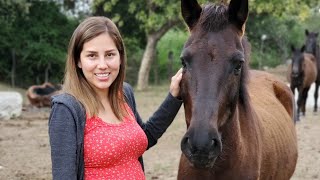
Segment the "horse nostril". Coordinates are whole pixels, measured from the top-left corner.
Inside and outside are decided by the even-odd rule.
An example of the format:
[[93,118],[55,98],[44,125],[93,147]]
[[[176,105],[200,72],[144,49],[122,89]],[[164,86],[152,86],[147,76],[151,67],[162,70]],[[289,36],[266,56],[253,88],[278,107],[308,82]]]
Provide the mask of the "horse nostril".
[[293,72],[292,77],[298,77],[298,73],[294,73]]
[[187,138],[187,143],[191,148],[192,146],[192,144],[189,138]]
[[190,141],[189,137],[184,137],[182,140],[181,144],[185,146],[189,146],[190,148],[192,146]]
[[217,140],[213,139],[211,141],[211,146],[215,147],[214,146],[216,145],[216,141]]
[[219,154],[222,150],[222,144],[220,140],[215,138],[211,140],[211,149],[212,149],[214,153]]
[[186,137],[186,143],[189,148],[191,153],[194,153],[195,151],[194,145],[193,147],[191,140],[189,139],[191,138]]
[[191,139],[188,137],[184,137],[181,142],[181,145],[182,149],[187,150],[192,154],[195,153],[195,149],[196,149],[194,145],[192,143]]

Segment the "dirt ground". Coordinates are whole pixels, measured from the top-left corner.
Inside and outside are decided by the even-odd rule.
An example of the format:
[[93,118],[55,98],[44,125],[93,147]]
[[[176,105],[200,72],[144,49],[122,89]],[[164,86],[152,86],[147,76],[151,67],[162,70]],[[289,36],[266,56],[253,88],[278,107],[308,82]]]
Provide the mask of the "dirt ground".
[[[0,180],[30,180],[51,179],[51,172],[50,149],[48,138],[48,116],[51,109],[47,108],[38,109],[26,106],[20,118],[7,121],[0,121]],[[164,135],[159,141],[157,145],[149,150],[144,154],[145,168],[147,179],[173,180],[176,179],[177,172],[180,154],[180,141],[186,130],[183,111],[182,107],[173,123]],[[309,108],[307,115],[297,123],[296,128],[298,137],[299,155],[297,167],[292,180],[305,180],[320,179],[320,113],[315,116]],[[139,112],[143,118],[147,119],[167,94],[167,86],[151,88],[148,92],[136,92],[136,98]],[[281,70],[274,68],[271,72],[283,78],[283,74]]]

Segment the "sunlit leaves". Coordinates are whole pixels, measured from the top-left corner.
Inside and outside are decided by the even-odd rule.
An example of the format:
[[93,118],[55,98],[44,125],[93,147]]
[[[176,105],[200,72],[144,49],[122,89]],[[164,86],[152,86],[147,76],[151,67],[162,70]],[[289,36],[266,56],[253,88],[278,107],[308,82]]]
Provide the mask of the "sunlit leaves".
[[290,16],[296,16],[301,20],[303,20],[310,16],[311,11],[310,11],[317,3],[319,6],[319,2],[316,0],[301,1],[293,0],[280,0],[282,1],[274,0],[250,0],[249,3],[251,12],[259,14],[264,13],[270,14],[276,17],[283,18]]

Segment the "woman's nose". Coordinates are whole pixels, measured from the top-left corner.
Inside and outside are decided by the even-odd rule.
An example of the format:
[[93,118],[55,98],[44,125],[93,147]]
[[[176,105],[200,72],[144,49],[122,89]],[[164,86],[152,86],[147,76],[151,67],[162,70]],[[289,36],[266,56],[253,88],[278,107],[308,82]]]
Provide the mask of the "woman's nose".
[[102,69],[108,68],[108,63],[105,57],[103,56],[99,58],[98,67],[99,68],[104,68]]

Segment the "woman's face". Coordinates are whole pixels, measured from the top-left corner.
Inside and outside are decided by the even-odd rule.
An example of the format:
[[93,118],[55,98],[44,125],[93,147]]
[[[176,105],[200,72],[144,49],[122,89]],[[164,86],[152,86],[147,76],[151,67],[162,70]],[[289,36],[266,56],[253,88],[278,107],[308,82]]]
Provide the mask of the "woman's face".
[[80,55],[80,60],[77,66],[82,69],[84,75],[87,80],[97,93],[108,93],[109,88],[119,74],[120,64],[120,55],[118,50],[114,42],[108,33],[103,33],[98,36],[83,44],[83,48]]

